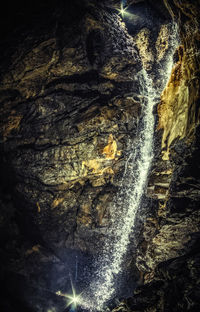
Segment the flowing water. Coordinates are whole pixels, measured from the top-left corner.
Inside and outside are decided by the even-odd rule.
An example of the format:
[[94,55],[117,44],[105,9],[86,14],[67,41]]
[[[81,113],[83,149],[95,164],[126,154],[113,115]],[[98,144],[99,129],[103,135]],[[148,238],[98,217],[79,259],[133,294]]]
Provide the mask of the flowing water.
[[150,169],[153,157],[153,146],[155,119],[153,113],[154,106],[158,101],[159,97],[169,78],[173,65],[173,53],[178,44],[177,28],[174,24],[172,27],[171,46],[168,52],[168,56],[162,67],[162,69],[159,74],[162,82],[159,87],[155,87],[151,77],[143,68],[138,77],[141,87],[141,94],[143,99],[142,108],[142,117],[138,124],[138,132],[136,141],[132,145],[131,152],[127,164],[122,183],[122,187],[117,197],[117,204],[113,206],[112,217],[112,223],[101,255],[96,264],[97,268],[97,272],[87,290],[82,293],[82,306],[90,311],[105,311],[104,307],[108,300],[114,297],[116,289],[116,277],[121,272],[124,259],[127,252],[130,241],[130,234],[133,232],[135,219],[141,203],[141,199],[146,187],[148,174]]

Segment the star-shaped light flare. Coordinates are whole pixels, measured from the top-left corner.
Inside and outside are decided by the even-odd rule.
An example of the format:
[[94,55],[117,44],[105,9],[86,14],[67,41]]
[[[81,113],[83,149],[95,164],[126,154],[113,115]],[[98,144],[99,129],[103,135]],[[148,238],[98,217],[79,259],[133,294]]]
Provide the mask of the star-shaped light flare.
[[125,17],[123,16],[127,13],[126,10],[128,8],[124,8],[123,6],[123,3],[121,3],[121,8],[118,10],[120,15],[123,17]]
[[66,307],[68,307],[71,305],[73,305],[74,308],[76,308],[78,304],[79,306],[81,303],[81,294],[77,295],[74,287],[72,282],[71,281],[72,293],[73,294],[65,294],[60,291],[56,292],[57,295],[64,297],[68,299],[68,302]]

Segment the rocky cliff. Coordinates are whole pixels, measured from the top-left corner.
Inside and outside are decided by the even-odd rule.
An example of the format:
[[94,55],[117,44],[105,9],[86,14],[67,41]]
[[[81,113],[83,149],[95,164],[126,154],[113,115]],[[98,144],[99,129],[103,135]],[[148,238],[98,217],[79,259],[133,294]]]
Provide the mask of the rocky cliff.
[[[165,4],[173,18],[178,21],[181,41],[176,53],[176,61],[169,81],[161,96],[161,100],[158,106],[157,140],[154,164],[150,175],[148,189],[148,196],[154,200],[150,216],[144,221],[143,240],[140,245],[136,259],[137,265],[142,272],[144,285],[136,289],[134,297],[129,300],[127,304],[131,311],[198,311],[200,306],[199,295],[199,259],[200,255],[199,244],[199,178],[200,170],[198,161],[199,157],[199,100],[200,96],[199,71],[200,56],[199,51],[199,2],[175,1],[165,1]],[[130,311],[123,303],[119,311]]]
[[125,270],[131,278],[126,280],[127,291],[134,288],[136,283],[145,284],[135,290],[135,295],[122,304],[116,311],[195,311],[199,305],[199,252],[198,248],[199,230],[199,94],[199,2],[160,1],[156,4],[151,1],[128,1],[130,15],[122,17],[119,12],[120,1],[77,1],[38,3],[30,7],[18,6],[10,18],[10,24],[3,20],[5,30],[1,43],[1,83],[0,87],[1,103],[0,147],[1,167],[1,263],[0,275],[3,288],[1,295],[0,311],[63,311],[66,302],[57,292],[70,290],[70,275],[78,274],[79,289],[88,284],[93,259],[100,252],[111,222],[112,208],[115,203],[132,145],[136,142],[139,122],[142,116],[143,95],[141,91],[140,72],[143,67],[151,76],[156,87],[162,84],[161,70],[170,47],[171,19],[178,21],[181,42],[174,56],[175,63],[169,82],[158,100],[155,116],[157,122],[155,132],[155,155],[143,208],[138,216],[137,227],[130,251],[124,264]]

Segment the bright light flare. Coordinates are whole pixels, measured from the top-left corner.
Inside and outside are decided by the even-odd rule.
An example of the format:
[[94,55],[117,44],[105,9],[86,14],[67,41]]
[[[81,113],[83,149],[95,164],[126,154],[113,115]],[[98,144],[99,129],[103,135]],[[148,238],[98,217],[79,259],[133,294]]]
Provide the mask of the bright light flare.
[[76,295],[75,291],[73,294],[74,295],[66,295],[66,296],[69,300],[69,301],[67,306],[74,305],[76,308],[79,303],[80,305],[81,300],[80,299],[80,295]]
[[68,299],[67,307],[69,307],[71,305],[76,308],[78,304],[79,306],[81,303],[81,294],[77,295],[75,290],[73,286],[73,283],[72,285],[72,294],[65,294],[59,291],[55,293],[58,295],[64,297]]
[[124,17],[124,16],[127,12],[126,13],[126,8],[123,7],[123,4],[121,4],[121,9],[118,10],[120,15],[123,17]]

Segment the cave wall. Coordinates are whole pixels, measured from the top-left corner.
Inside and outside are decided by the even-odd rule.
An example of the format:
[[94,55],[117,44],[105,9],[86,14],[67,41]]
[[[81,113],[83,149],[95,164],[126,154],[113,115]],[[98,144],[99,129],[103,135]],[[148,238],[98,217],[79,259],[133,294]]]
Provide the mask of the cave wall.
[[[148,215],[145,222],[141,221],[137,241],[137,253],[133,250],[129,260],[136,280],[147,285],[137,289],[134,297],[122,305],[122,309],[134,311],[167,311],[173,306],[174,311],[195,309],[198,304],[198,252],[197,243],[199,228],[199,28],[198,20],[199,2],[175,1],[160,1],[156,4],[151,1],[129,1],[131,13],[136,14],[135,19],[122,20],[117,10],[120,6],[119,1],[71,1],[64,5],[61,0],[57,5],[52,0],[52,6],[35,4],[33,12],[20,10],[24,18],[22,22],[17,21],[1,42],[1,83],[0,87],[1,103],[0,147],[1,157],[1,224],[2,256],[1,283],[5,285],[1,300],[2,310],[7,312],[18,308],[25,311],[46,311],[53,308],[60,311],[64,305],[63,299],[56,295],[56,291],[68,289],[69,271],[73,272],[75,257],[79,258],[83,265],[90,266],[93,256],[101,250],[112,213],[112,209],[130,151],[130,142],[134,142],[137,134],[137,126],[141,113],[142,96],[137,76],[143,66],[154,78],[154,83],[159,85],[159,73],[169,48],[170,32],[168,11],[178,22],[181,41],[175,56],[176,62],[167,86],[158,100],[155,158],[149,180],[147,197]],[[177,305],[172,304],[175,296]]]
[[[52,24],[50,29],[40,34],[33,34],[29,41],[25,38],[12,56],[11,65],[3,77],[1,93],[3,102],[2,111],[2,139],[7,161],[14,172],[16,181],[15,190],[21,216],[29,214],[36,227],[37,235],[41,235],[45,241],[53,239],[55,244],[61,244],[60,234],[66,242],[69,235],[71,242],[84,250],[92,247],[92,240],[88,245],[82,233],[79,237],[83,242],[74,242],[77,231],[81,231],[82,225],[85,232],[101,226],[108,221],[109,194],[111,201],[115,188],[115,177],[123,166],[121,155],[126,143],[127,127],[134,128],[136,119],[140,111],[140,103],[129,96],[131,89],[137,88],[134,78],[140,67],[133,41],[121,24],[120,18],[115,15],[115,19],[107,12],[98,12],[98,6],[92,9],[88,8],[80,21],[71,26],[60,23],[60,25]],[[59,223],[60,236],[56,228]],[[115,37],[122,38],[116,42]],[[126,76],[123,69],[126,65]],[[55,229],[52,224],[53,218]]]
[[168,83],[161,96],[161,100],[158,106],[158,119],[156,135],[155,157],[148,185],[148,196],[154,200],[151,213],[144,223],[143,239],[138,249],[137,264],[143,274],[144,285],[137,289],[133,298],[128,301],[128,306],[122,302],[120,311],[128,311],[129,306],[131,311],[198,311],[200,306],[199,295],[199,259],[200,255],[199,244],[200,218],[199,209],[200,205],[199,180],[200,173],[199,160],[200,153],[199,144],[199,120],[200,80],[199,70],[200,58],[199,49],[200,45],[199,10],[200,1],[164,1],[167,8],[172,16],[178,23],[180,38],[180,45],[175,55],[176,62],[173,69]]
[[[1,46],[1,83],[0,87],[1,103],[0,147],[1,155],[1,226],[2,256],[1,283],[4,287],[0,302],[2,311],[22,310],[29,311],[43,311],[64,309],[65,304],[64,299],[56,294],[57,291],[70,291],[70,273],[74,276],[76,268],[76,260],[79,264],[79,287],[85,287],[84,280],[90,279],[91,263],[93,259],[100,251],[110,224],[112,210],[130,151],[130,142],[134,142],[141,113],[141,104],[143,100],[138,79],[138,75],[145,63],[150,70],[155,62],[150,39],[156,42],[161,25],[167,22],[165,17],[160,18],[157,12],[147,4],[143,13],[144,4],[136,3],[137,23],[133,20],[128,20],[128,29],[115,8],[120,8],[120,3],[89,1],[70,1],[66,4],[52,1],[50,7],[43,2],[21,7],[15,6],[9,20],[4,21],[5,32],[2,37]],[[145,50],[139,44],[140,38],[144,38],[146,51],[150,49],[148,61],[145,58]],[[133,255],[130,254],[126,266],[133,270]],[[165,55],[165,47],[161,46],[156,52]],[[153,16],[157,16],[155,26]]]

